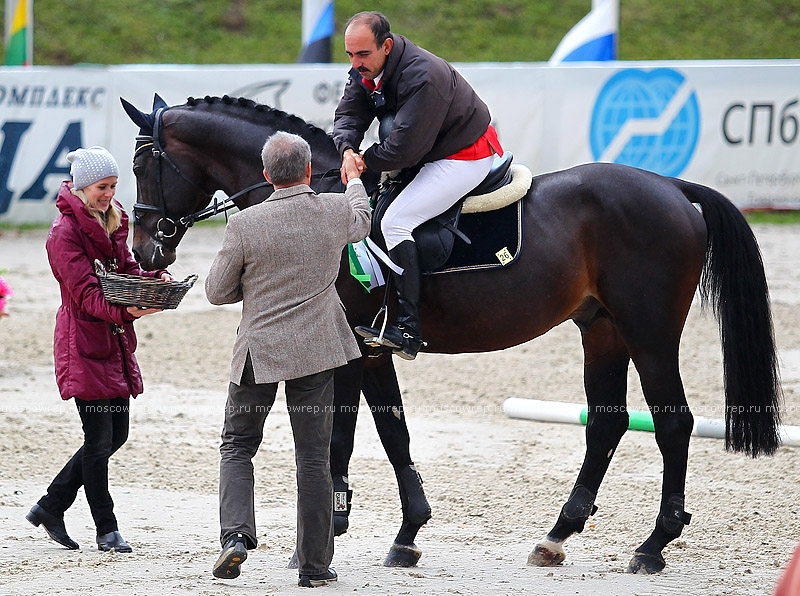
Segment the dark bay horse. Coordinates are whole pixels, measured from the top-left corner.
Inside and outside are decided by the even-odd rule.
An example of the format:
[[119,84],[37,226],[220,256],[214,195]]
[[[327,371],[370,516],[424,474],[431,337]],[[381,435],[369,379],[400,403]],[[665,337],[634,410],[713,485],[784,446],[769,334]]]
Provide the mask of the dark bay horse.
[[[664,568],[663,547],[679,536],[691,517],[683,508],[689,440],[693,423],[679,372],[679,341],[695,291],[712,307],[720,325],[724,362],[727,448],[754,456],[773,453],[779,444],[778,432],[780,391],[766,279],[757,243],[742,214],[729,200],[710,188],[620,165],[597,162],[535,177],[524,201],[525,248],[515,262],[503,269],[428,276],[423,283],[422,315],[428,352],[449,353],[484,352],[503,349],[528,341],[570,318],[580,328],[585,357],[584,385],[589,408],[585,458],[573,488],[553,528],[529,555],[528,564],[553,565],[564,560],[563,541],[581,529],[596,509],[594,501],[613,454],[628,425],[626,382],[630,361],[636,366],[653,419],[664,468],[660,509],[653,532],[634,553],[628,571],[654,573]],[[260,150],[266,138],[278,129],[300,134],[311,144],[316,174],[339,168],[341,161],[328,134],[292,115],[242,99],[224,98],[194,100],[169,108],[158,98],[150,115],[122,101],[130,117],[141,128],[133,165],[138,184],[133,253],[145,268],[163,268],[175,260],[175,249],[186,229],[178,220],[208,204],[216,189],[231,195],[261,180]],[[356,359],[338,371],[335,382],[336,417],[331,459],[333,478],[347,475],[360,390],[371,407],[382,443],[398,475],[404,522],[385,564],[414,565],[420,556],[413,539],[430,514],[411,457],[397,381],[390,357]],[[350,275],[345,254],[336,285],[352,325],[370,323],[381,302],[380,291],[367,294]],[[244,192],[236,203],[241,209],[264,198],[271,189]],[[319,191],[338,188],[337,176],[317,178],[312,184]]]

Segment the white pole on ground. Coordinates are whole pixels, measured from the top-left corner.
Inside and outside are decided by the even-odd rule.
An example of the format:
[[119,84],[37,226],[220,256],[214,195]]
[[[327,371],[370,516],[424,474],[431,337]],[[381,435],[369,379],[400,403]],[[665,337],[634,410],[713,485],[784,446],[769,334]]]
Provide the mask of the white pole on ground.
[[[504,402],[503,409],[506,415],[513,418],[536,420],[536,421],[581,424],[585,425],[587,418],[587,408],[580,404],[520,398],[509,398]],[[692,435],[701,437],[725,439],[725,420],[695,415]],[[629,418],[629,428],[634,430],[653,431],[652,415],[646,411],[628,410]],[[781,444],[785,446],[800,447],[800,426],[781,425],[779,429]]]

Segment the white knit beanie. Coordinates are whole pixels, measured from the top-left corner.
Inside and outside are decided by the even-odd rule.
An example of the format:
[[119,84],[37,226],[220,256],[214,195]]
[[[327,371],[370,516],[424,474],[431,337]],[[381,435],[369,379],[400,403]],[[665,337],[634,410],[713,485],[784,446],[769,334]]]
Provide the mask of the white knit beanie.
[[110,152],[101,146],[94,146],[87,149],[80,148],[67,154],[65,159],[72,164],[70,170],[75,190],[80,190],[98,181],[111,176],[118,176],[119,172],[117,164]]

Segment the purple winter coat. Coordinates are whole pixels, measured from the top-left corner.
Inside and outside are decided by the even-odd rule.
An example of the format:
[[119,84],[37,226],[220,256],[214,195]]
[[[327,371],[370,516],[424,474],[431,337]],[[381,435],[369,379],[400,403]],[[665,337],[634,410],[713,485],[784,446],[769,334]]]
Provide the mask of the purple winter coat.
[[[88,210],[79,197],[71,193],[70,182],[65,181],[60,188],[56,203],[60,213],[53,222],[46,243],[48,258],[54,275],[60,286],[62,304],[57,311],[54,335],[54,354],[56,379],[62,399],[77,397],[86,400],[136,396],[143,391],[142,377],[134,353],[137,343],[133,325],[135,318],[126,311],[126,307],[110,303],[105,298],[93,267],[94,260],[98,259],[107,267],[114,258],[118,264],[117,273],[158,277],[164,271],[142,271],[127,248],[128,219],[123,210],[121,225],[110,237]],[[114,325],[123,328],[124,333],[114,333]]]

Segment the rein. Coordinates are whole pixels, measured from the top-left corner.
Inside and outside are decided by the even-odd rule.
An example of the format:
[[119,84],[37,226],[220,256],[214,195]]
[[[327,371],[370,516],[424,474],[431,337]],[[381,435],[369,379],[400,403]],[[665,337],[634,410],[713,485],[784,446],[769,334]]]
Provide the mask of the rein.
[[[255,184],[235,193],[221,201],[185,175],[169,156],[161,144],[161,128],[162,114],[167,108],[162,107],[157,109],[154,115],[153,130],[152,135],[140,135],[136,137],[137,146],[134,155],[134,159],[144,149],[151,146],[154,163],[153,194],[157,201],[155,205],[137,202],[133,206],[134,223],[142,228],[156,243],[160,251],[164,245],[175,250],[176,246],[171,246],[164,241],[177,235],[179,225],[186,229],[190,228],[193,224],[235,207],[235,200],[256,189],[274,186],[267,181]],[[212,204],[198,211],[175,220],[168,215],[163,191],[162,176],[162,163],[166,163],[175,173],[205,196]],[[145,225],[140,216],[144,213],[154,213],[160,216],[154,230]],[[339,175],[339,169],[332,169],[324,173],[312,174],[311,179],[321,180],[329,176]]]
[[[270,182],[266,181],[252,185],[220,201],[215,197],[213,197],[213,203],[201,210],[183,217],[178,220],[180,224],[188,229],[195,223],[203,220],[236,207],[235,200],[241,196],[259,188],[266,187],[274,187]],[[322,173],[312,174],[311,179],[321,180],[329,176],[339,175],[340,169],[332,169]]]

